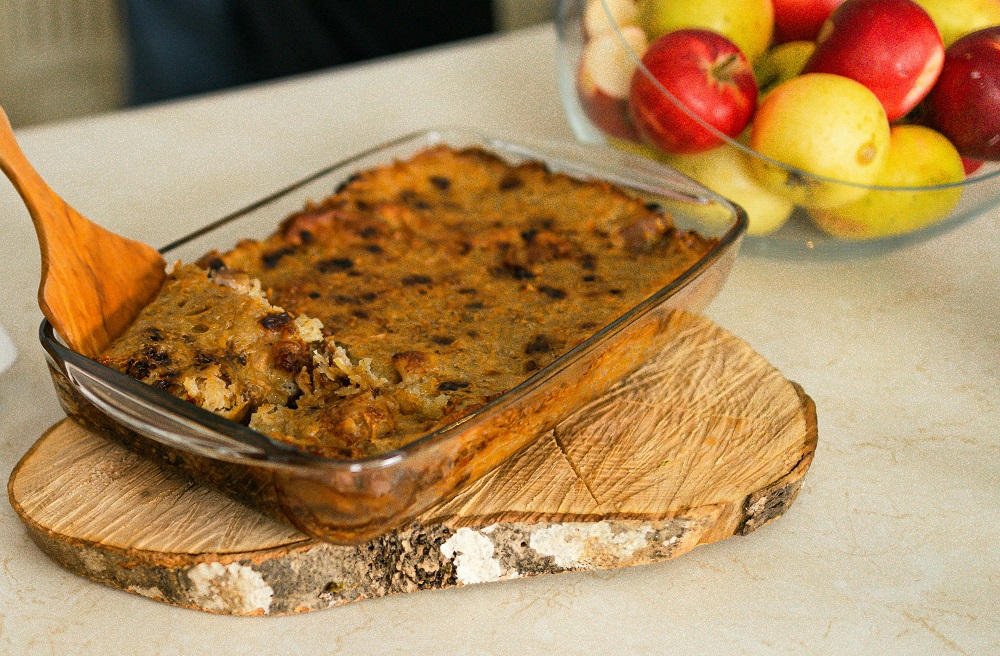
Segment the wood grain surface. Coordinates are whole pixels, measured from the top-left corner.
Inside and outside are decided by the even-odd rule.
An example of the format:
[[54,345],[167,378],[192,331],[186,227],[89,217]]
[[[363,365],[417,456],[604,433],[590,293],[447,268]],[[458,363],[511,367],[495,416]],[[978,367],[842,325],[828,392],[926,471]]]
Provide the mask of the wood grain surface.
[[673,558],[699,545],[750,532],[782,514],[794,500],[813,456],[817,438],[815,409],[810,399],[743,342],[704,318],[680,315],[668,347],[604,396],[575,412],[550,433],[451,500],[426,513],[411,525],[356,547],[321,543],[212,491],[196,485],[67,420],[50,429],[23,458],[9,480],[10,500],[36,542],[59,564],[94,580],[168,603],[217,613],[274,615],[312,610],[387,594],[501,580],[539,574],[629,566]]

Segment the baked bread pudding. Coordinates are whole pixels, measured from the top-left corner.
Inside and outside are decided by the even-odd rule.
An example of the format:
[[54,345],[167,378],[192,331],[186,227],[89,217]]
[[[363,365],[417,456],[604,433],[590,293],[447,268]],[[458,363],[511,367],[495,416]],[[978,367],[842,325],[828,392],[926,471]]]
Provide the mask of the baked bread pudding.
[[277,439],[329,458],[357,458],[388,452],[466,415],[514,387],[678,277],[709,251],[716,241],[677,229],[661,208],[606,182],[577,180],[534,162],[513,165],[481,149],[456,150],[440,145],[411,158],[355,175],[333,194],[287,218],[269,239],[242,241],[232,251],[208,253],[195,264],[177,264],[159,295],[99,360],[135,378]]

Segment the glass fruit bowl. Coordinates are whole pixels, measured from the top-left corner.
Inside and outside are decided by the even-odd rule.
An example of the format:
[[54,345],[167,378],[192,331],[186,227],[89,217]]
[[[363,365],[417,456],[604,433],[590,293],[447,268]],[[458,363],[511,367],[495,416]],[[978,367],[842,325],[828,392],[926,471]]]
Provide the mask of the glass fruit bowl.
[[[891,125],[891,138],[885,142],[885,165],[874,183],[863,183],[829,175],[818,175],[751,148],[751,126],[732,138],[710,124],[658,81],[643,62],[643,53],[655,34],[646,4],[657,0],[561,0],[557,19],[559,82],[564,108],[576,137],[586,143],[608,145],[666,163],[744,207],[750,219],[744,251],[778,256],[850,256],[883,253],[935,237],[1000,204],[1000,162],[974,162],[961,158],[946,138],[919,124],[922,105]],[[668,153],[636,128],[634,95],[638,78],[662,109],[677,114],[711,134],[719,145],[697,154]],[[729,14],[726,18],[732,41],[749,52],[756,51],[754,74],[764,94],[771,90],[761,76],[778,75],[767,49],[769,42],[754,44],[752,37],[743,38],[737,29],[739,21]],[[835,159],[840,135],[825,136],[821,123],[822,106],[815,115],[816,124],[796,133],[791,143],[820,142],[822,158]],[[825,106],[835,108],[844,102],[840,94],[831,93]],[[698,21],[702,5],[681,20]],[[759,110],[752,120],[765,120]]]

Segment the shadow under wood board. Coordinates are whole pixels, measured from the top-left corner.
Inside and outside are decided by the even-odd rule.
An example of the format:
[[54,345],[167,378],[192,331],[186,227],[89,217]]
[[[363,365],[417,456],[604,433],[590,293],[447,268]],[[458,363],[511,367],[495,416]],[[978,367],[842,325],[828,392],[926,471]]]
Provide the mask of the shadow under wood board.
[[9,481],[9,499],[35,541],[58,564],[97,581],[167,603],[216,613],[276,615],[308,611],[391,594],[570,571],[624,567],[671,559],[699,545],[750,532],[784,513],[795,499],[814,454],[817,438],[815,407],[810,398],[739,339],[704,318],[679,313],[671,322],[673,337],[664,350],[604,396],[579,409],[554,430],[453,499],[429,511],[412,524],[357,547],[325,544],[198,485],[66,420],[49,430],[22,459]]

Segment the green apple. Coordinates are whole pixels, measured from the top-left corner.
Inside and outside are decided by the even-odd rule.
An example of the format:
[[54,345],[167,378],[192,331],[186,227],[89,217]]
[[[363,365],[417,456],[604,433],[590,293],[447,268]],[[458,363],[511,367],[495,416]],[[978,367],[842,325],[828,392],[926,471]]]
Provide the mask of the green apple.
[[684,28],[706,28],[725,36],[737,45],[751,63],[766,50],[770,44],[774,23],[774,12],[771,0],[642,0],[638,24],[646,31],[651,41],[662,34]]
[[866,192],[864,185],[871,185],[881,172],[887,159],[890,129],[882,104],[874,94],[858,82],[838,75],[811,73],[794,78],[774,88],[759,107],[751,129],[749,146],[766,157],[794,168],[790,170],[758,158],[752,160],[753,173],[765,187],[804,207],[833,208],[856,200]]
[[662,161],[674,167],[717,193],[741,206],[747,213],[749,219],[748,235],[762,235],[776,231],[788,220],[794,206],[788,199],[773,193],[759,185],[749,170],[748,155],[736,146],[726,144],[709,151],[691,155],[678,155],[662,156]]
[[854,202],[832,210],[811,210],[810,215],[818,226],[828,233],[840,238],[858,240],[900,235],[923,228],[947,216],[956,205],[962,193],[962,186],[956,186],[939,189],[912,189],[913,187],[923,187],[961,182],[964,178],[963,164],[959,153],[947,138],[932,129],[916,125],[900,125],[892,128],[887,163],[875,183],[881,187],[906,187],[911,189],[893,190],[873,190]]
[[809,58],[815,49],[815,43],[810,41],[792,41],[777,46],[768,51],[758,59],[754,66],[754,70],[760,87],[762,96],[770,91],[774,87],[792,79],[800,74]]
[[996,0],[916,0],[929,14],[941,33],[945,47],[949,46],[960,37],[983,28],[1000,24],[1000,2]]

